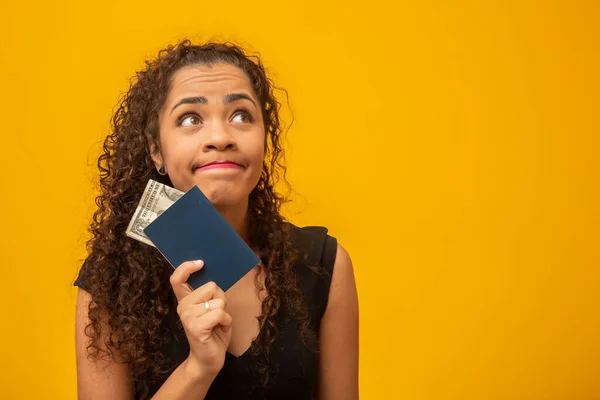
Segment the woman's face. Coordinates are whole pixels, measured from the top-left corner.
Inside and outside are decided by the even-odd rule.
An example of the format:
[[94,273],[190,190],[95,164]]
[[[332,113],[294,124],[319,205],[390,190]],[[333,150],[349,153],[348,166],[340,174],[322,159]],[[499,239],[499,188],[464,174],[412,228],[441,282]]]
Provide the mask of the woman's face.
[[169,92],[159,118],[161,152],[154,153],[153,158],[157,168],[164,167],[176,189],[186,191],[197,185],[215,206],[231,206],[246,203],[248,196],[259,181],[263,165],[265,132],[261,106],[245,73],[237,67],[227,64],[216,64],[211,66],[201,65],[183,67],[174,74]]

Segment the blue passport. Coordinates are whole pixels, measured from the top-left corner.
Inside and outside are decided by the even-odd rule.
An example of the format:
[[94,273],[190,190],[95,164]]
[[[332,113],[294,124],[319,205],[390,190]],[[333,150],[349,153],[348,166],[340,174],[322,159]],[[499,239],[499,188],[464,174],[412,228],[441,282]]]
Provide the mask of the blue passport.
[[204,260],[204,267],[191,275],[187,282],[194,290],[210,281],[214,281],[223,291],[227,290],[257,265],[261,261],[257,256],[210,202],[196,185],[185,194],[144,229],[145,233],[156,247],[175,269],[185,261]]

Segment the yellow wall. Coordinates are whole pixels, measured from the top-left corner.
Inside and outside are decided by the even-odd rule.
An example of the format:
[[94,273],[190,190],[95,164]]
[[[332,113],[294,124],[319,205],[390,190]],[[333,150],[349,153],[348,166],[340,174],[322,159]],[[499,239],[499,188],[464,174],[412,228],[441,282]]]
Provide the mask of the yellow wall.
[[297,224],[325,224],[350,252],[355,264],[361,308],[361,398],[373,399],[600,399],[600,245],[598,137],[600,6],[597,1],[429,1],[200,1],[168,2],[125,1],[33,3],[3,0],[0,6],[1,157],[0,322],[0,398],[75,399],[73,327],[75,291],[70,286],[84,252],[85,229],[92,210],[97,143],[106,135],[112,108],[133,73],[162,46],[185,35],[235,40],[260,52],[277,82],[288,90],[296,119],[289,138],[290,179],[298,195],[288,215]]

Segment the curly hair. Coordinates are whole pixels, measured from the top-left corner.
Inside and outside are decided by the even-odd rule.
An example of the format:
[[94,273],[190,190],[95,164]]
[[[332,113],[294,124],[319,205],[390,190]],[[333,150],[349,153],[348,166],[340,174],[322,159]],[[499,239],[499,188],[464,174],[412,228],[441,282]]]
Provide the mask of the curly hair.
[[111,122],[112,133],[107,136],[98,160],[100,193],[96,198],[97,209],[93,215],[90,230],[92,236],[87,245],[89,255],[86,261],[87,289],[92,296],[86,333],[89,337],[88,356],[92,358],[115,357],[116,350],[130,366],[134,382],[147,388],[143,381],[169,373],[174,368],[160,351],[165,339],[164,321],[170,310],[173,298],[169,277],[173,269],[158,251],[127,237],[124,231],[150,178],[172,186],[168,176],[158,175],[151,157],[151,149],[160,149],[158,117],[168,93],[173,75],[181,68],[189,65],[226,63],[236,66],[245,72],[261,104],[266,135],[263,168],[258,184],[249,195],[248,225],[250,246],[257,252],[262,261],[261,268],[265,274],[264,287],[255,281],[257,288],[266,292],[259,321],[261,332],[252,344],[251,352],[261,385],[267,388],[273,373],[269,367],[270,349],[278,334],[276,318],[281,309],[297,321],[303,342],[307,344],[314,343],[315,334],[311,331],[308,310],[297,283],[293,265],[301,255],[294,247],[292,230],[279,212],[285,198],[274,189],[280,177],[285,183],[285,168],[283,164],[282,129],[279,116],[280,105],[274,94],[275,88],[258,57],[246,55],[242,49],[234,44],[209,42],[202,45],[194,45],[186,39],[159,51],[157,58],[145,62],[145,68],[132,79],[129,89],[120,100]]

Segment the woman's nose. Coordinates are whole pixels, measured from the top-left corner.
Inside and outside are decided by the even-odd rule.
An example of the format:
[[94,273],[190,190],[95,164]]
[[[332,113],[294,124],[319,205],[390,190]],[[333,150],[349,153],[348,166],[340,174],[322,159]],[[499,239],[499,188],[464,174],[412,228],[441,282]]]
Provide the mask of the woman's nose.
[[208,130],[206,139],[203,144],[204,151],[215,150],[221,151],[225,150],[230,149],[232,150],[236,148],[236,143],[234,138],[223,123],[217,122],[212,124]]

